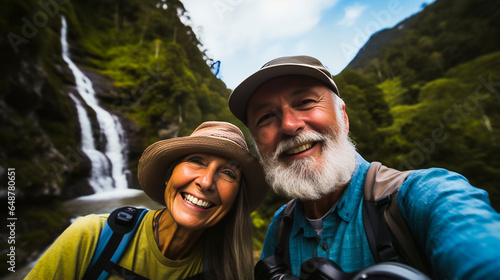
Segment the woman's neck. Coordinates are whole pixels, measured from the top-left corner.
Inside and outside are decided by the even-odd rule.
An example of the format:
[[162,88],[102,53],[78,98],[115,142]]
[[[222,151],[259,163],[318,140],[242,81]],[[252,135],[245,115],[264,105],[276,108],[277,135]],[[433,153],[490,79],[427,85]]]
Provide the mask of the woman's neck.
[[204,230],[190,230],[179,226],[175,221],[169,211],[165,209],[164,211],[158,211],[153,220],[153,230],[158,248],[165,257],[172,260],[177,260],[185,258],[191,253],[191,250],[198,241]]

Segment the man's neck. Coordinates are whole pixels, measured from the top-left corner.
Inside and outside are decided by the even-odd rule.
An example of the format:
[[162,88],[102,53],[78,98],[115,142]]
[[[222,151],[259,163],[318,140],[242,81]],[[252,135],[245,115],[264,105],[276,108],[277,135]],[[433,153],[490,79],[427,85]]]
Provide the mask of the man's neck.
[[305,216],[310,219],[318,219],[322,217],[338,202],[348,185],[348,184],[341,186],[335,191],[325,195],[319,199],[315,200],[301,200],[304,208]]

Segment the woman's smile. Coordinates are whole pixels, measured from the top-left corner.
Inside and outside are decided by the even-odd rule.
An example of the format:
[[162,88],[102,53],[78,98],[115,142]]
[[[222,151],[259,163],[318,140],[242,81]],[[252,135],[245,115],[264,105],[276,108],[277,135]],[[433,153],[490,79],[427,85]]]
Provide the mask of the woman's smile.
[[211,202],[197,197],[188,193],[184,193],[184,191],[181,195],[185,202],[186,202],[194,206],[198,207],[202,209],[207,209],[212,207],[216,204],[211,203]]

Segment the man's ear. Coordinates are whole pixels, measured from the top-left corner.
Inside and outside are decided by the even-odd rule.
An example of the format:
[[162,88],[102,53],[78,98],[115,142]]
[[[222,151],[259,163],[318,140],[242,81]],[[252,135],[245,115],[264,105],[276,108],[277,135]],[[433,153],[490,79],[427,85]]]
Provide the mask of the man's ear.
[[346,133],[349,133],[349,123],[348,116],[345,110],[345,105],[346,104],[342,105],[342,113],[343,111],[345,125]]

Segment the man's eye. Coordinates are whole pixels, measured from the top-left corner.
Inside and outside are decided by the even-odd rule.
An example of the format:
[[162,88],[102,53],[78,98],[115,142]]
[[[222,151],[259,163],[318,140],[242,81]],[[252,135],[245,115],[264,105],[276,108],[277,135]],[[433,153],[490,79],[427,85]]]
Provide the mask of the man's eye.
[[266,114],[261,117],[259,119],[257,123],[258,124],[260,124],[264,122],[273,116],[270,114]]
[[306,100],[302,100],[299,104],[300,105],[307,105],[315,102],[314,100],[310,99],[304,99]]

